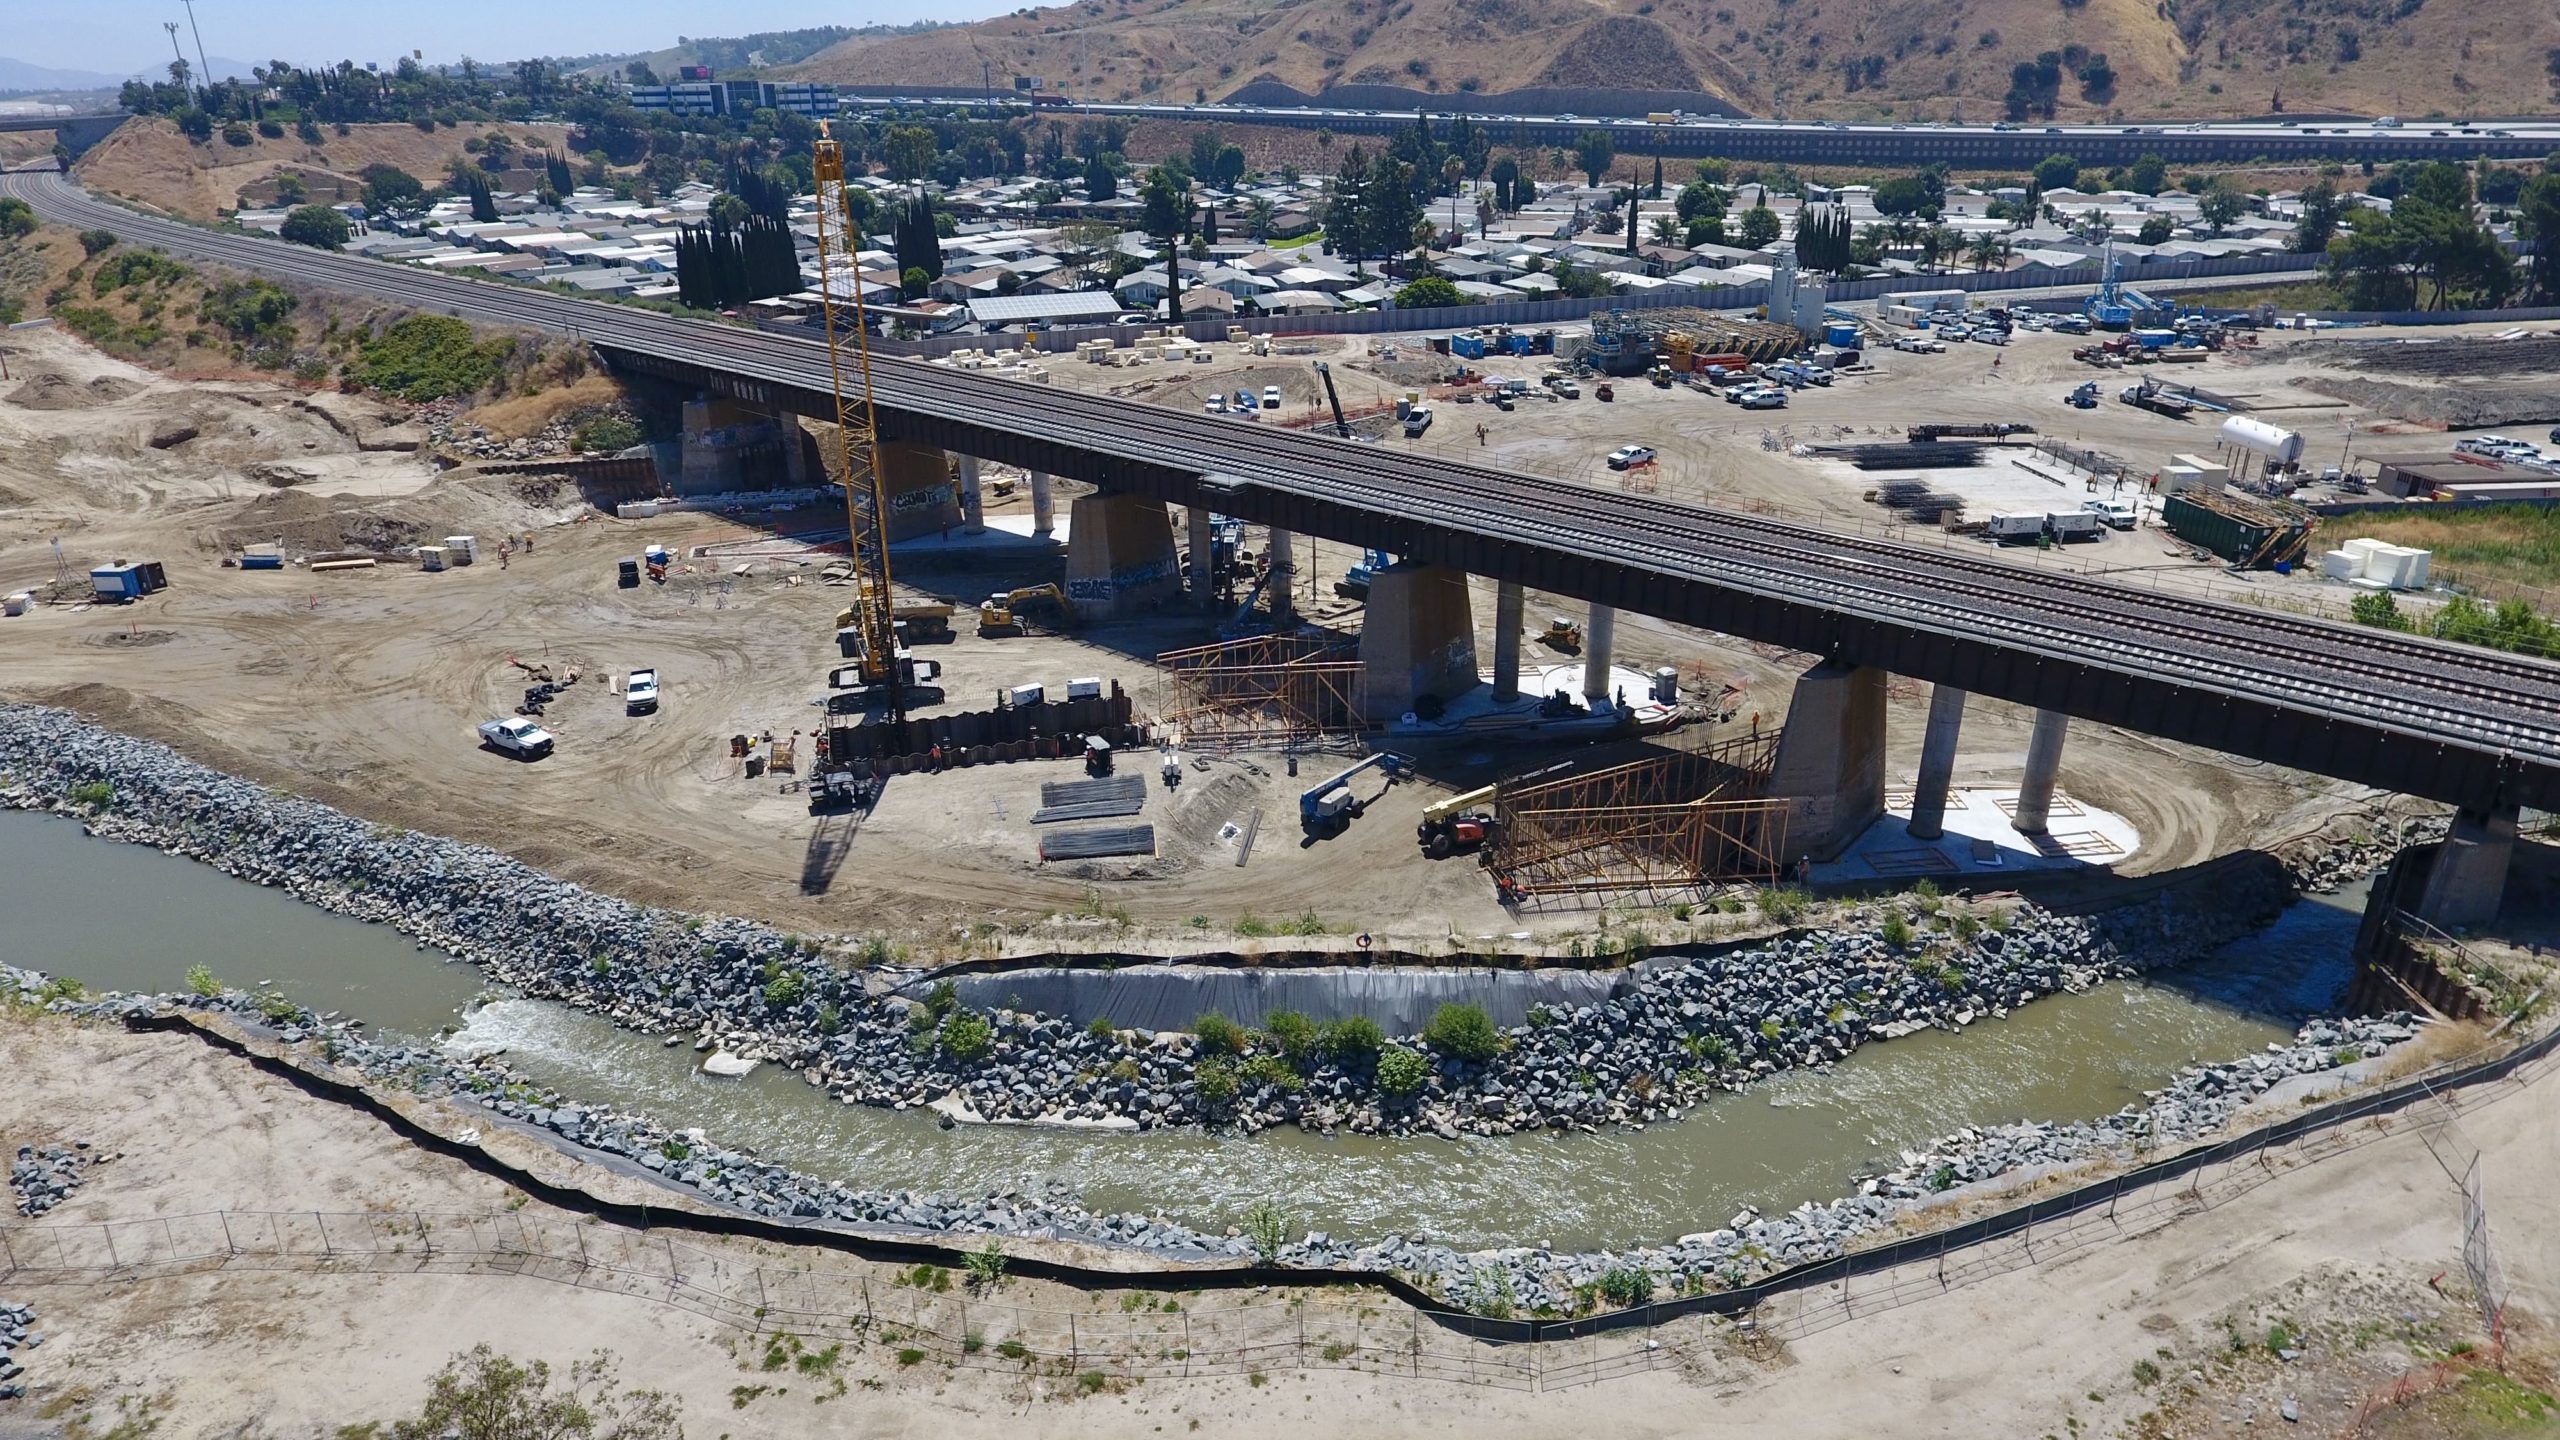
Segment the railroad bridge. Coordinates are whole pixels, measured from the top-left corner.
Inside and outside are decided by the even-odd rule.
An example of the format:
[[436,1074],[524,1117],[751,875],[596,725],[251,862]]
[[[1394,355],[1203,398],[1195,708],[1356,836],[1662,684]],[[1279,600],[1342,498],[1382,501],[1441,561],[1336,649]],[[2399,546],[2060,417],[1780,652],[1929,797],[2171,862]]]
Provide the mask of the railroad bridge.
[[[1385,447],[901,361],[875,367],[875,395],[884,439],[957,456],[958,507],[976,520],[976,460],[1007,462],[1032,472],[1035,507],[1045,518],[1049,475],[1093,483],[1072,528],[1068,578],[1100,607],[1162,601],[1181,586],[1166,503],[1189,508],[1192,593],[1207,603],[1210,511],[1272,527],[1278,564],[1292,532],[1397,554],[1404,575],[1475,574],[1497,583],[1496,690],[1517,690],[1523,591],[1529,586],[1591,603],[1586,671],[1605,676],[1615,613],[1622,609],[1822,657],[1802,682],[1795,713],[1824,736],[1779,766],[1783,793],[1800,805],[1793,841],[1816,855],[1843,844],[1882,809],[1883,679],[1895,673],[1934,684],[1913,824],[1926,837],[1942,811],[1966,697],[1982,694],[2038,710],[2016,820],[2038,832],[2071,719],[2091,720],[2227,753],[2453,804],[2459,815],[2421,909],[2438,924],[2470,923],[2496,911],[2520,806],[2560,810],[2560,665],[2364,627],[2151,592],[1965,554],[1608,491]],[[488,321],[547,327],[587,339],[609,363],[767,414],[835,415],[825,351],[809,341],[206,232],[99,205],[54,177],[10,175],[0,182],[66,223],[112,225],[132,240]],[[1403,627],[1398,654],[1432,654],[1435,628],[1471,627],[1463,599],[1417,579],[1373,595],[1370,629]],[[1393,614],[1398,590],[1442,596],[1421,618]]]

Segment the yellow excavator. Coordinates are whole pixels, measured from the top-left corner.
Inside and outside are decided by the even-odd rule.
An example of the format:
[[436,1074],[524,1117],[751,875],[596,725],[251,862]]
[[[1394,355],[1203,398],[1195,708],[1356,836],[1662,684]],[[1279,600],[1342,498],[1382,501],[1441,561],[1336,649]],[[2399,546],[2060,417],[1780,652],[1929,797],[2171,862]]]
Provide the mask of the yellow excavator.
[[1026,614],[1047,612],[1054,615],[1060,624],[1072,624],[1075,618],[1073,604],[1060,586],[1053,583],[996,593],[979,606],[978,634],[982,637],[1020,636],[1025,630],[1022,617]]
[[1583,645],[1583,634],[1580,626],[1567,617],[1552,617],[1546,630],[1535,636],[1539,642],[1566,654],[1579,654]]

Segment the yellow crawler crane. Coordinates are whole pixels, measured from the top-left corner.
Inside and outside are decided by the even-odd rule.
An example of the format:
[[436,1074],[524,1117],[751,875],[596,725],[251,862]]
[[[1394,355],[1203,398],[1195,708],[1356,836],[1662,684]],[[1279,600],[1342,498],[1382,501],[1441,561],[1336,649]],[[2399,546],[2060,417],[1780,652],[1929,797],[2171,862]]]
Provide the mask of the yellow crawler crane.
[[[861,645],[855,668],[861,683],[886,702],[894,720],[903,721],[913,666],[897,645],[886,522],[888,511],[872,387],[872,365],[862,285],[854,259],[860,233],[849,206],[842,151],[824,122],[814,146],[817,246],[822,314],[837,423],[855,598],[852,610]],[[843,332],[838,322],[834,273],[830,267],[831,221],[837,226],[852,279],[851,333],[859,396],[848,398]]]

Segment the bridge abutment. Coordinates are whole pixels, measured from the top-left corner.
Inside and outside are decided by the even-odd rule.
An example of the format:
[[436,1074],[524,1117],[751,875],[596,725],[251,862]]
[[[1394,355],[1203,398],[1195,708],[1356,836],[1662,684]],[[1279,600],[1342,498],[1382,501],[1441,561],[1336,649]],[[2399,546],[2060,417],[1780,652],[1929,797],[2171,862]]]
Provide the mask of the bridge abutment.
[[1934,685],[1907,832],[1914,839],[1933,840],[1941,837],[1967,694],[1959,688],[1942,683]]
[[1444,702],[1480,683],[1467,575],[1460,570],[1406,561],[1373,573],[1361,636],[1361,668],[1354,695],[1359,712],[1374,724],[1414,711],[1420,698],[1430,695]]
[[2013,816],[2013,828],[2022,835],[2037,836],[2047,833],[2049,812],[2070,717],[2061,711],[2039,710],[2035,719]]
[[1498,581],[1496,587],[1496,611],[1494,624],[1493,697],[1497,702],[1506,703],[1517,699],[1520,693],[1520,676],[1525,600],[1525,587],[1517,581]]
[[1065,586],[1080,618],[1103,620],[1131,617],[1151,610],[1180,591],[1181,579],[1169,514],[1163,501],[1128,494],[1096,493],[1072,501]]
[[1767,787],[1769,797],[1789,801],[1788,835],[1790,846],[1799,856],[1823,862],[1836,858],[1883,813],[1886,727],[1886,671],[1825,660],[1803,674],[1796,683]]
[[938,447],[910,442],[881,442],[879,449],[884,495],[888,509],[884,529],[891,543],[926,535],[946,532],[961,521],[961,510],[950,456]]
[[2419,918],[2442,928],[2483,924],[2497,917],[2517,836],[2519,813],[2513,805],[2492,809],[2462,808],[2457,810],[2449,833],[2436,854],[2418,908]]

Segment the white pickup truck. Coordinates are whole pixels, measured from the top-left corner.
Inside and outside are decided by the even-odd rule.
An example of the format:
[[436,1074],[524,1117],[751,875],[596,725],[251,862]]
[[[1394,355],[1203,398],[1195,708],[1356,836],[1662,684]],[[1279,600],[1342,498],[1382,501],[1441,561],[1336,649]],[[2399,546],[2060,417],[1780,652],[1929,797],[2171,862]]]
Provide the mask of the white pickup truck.
[[552,752],[554,741],[552,734],[531,720],[521,717],[511,717],[482,723],[477,729],[483,744],[526,760],[538,759]]
[[660,692],[658,674],[653,668],[630,671],[625,688],[626,712],[634,715],[652,713],[658,708]]

